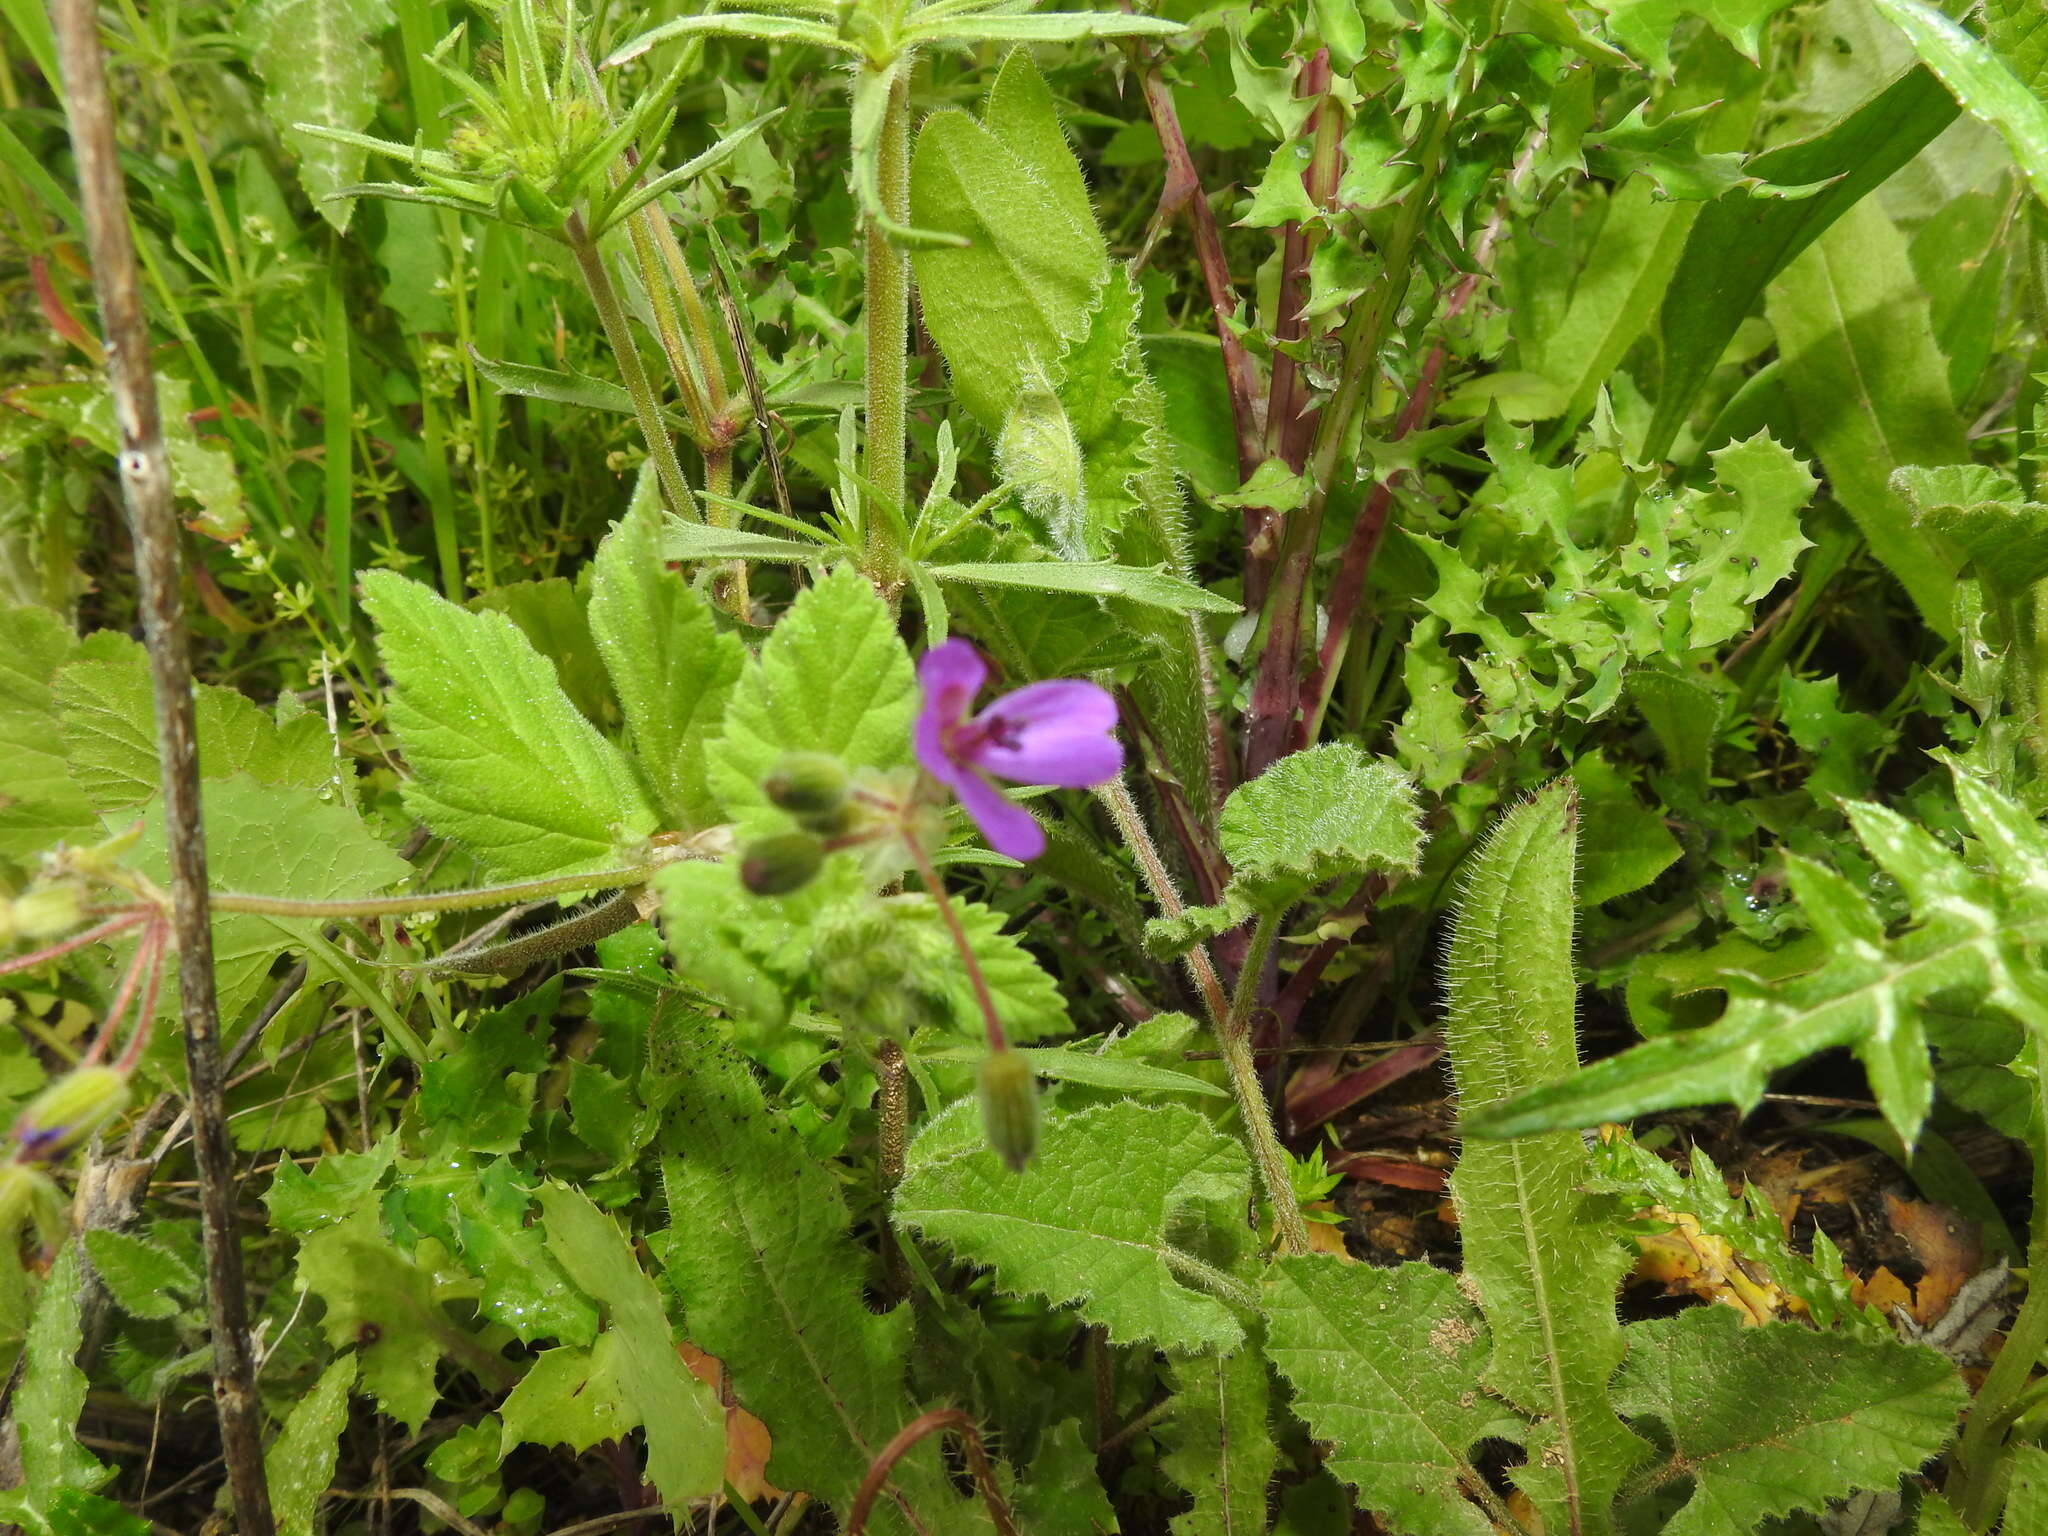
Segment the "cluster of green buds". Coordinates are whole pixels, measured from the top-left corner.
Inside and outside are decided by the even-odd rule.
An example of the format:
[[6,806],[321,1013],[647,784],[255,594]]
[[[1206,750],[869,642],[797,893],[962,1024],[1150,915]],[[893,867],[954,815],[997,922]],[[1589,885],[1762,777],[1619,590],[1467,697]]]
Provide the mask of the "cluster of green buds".
[[126,1110],[130,1097],[128,1072],[118,1067],[92,1064],[80,1066],[46,1087],[22,1112],[13,1126],[16,1164],[38,1165],[57,1161],[81,1145]]
[[872,885],[893,877],[902,867],[900,855],[905,837],[943,834],[930,811],[916,802],[914,781],[900,774],[849,771],[838,757],[818,752],[796,752],[781,758],[761,782],[766,798],[790,817],[791,828],[754,838],[741,849],[740,876],[745,889],[760,896],[785,896],[805,887],[818,875],[828,854],[851,849],[861,850]]
[[34,941],[54,938],[69,932],[81,923],[84,913],[84,892],[79,882],[68,879],[39,882],[21,895],[11,899],[0,897],[0,946],[20,940]]

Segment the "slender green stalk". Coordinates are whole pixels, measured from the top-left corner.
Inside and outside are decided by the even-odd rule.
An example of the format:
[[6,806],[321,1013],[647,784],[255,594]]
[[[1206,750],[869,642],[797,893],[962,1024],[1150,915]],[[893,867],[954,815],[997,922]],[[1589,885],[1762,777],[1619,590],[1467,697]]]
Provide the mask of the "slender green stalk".
[[646,883],[661,865],[648,863],[582,874],[561,875],[495,886],[389,896],[324,900],[302,900],[251,893],[213,892],[210,899],[214,910],[300,918],[341,918],[409,915],[413,913],[463,911],[502,906],[572,892],[614,889]]
[[2048,1038],[2038,1031],[2033,1034],[2035,1098],[2034,1167],[2032,1227],[2028,1254],[2029,1276],[2027,1296],[1975,1398],[1957,1452],[1961,1487],[1950,1492],[1963,1520],[1974,1531],[1989,1531],[2000,1513],[2011,1471],[2006,1433],[2024,1404],[2033,1368],[2048,1346]]
[[697,503],[687,484],[657,400],[642,363],[602,255],[579,215],[571,215],[564,227],[565,237],[581,272],[634,407],[665,494],[674,512],[691,521],[703,521]]
[[[1280,1145],[1251,1048],[1250,1015],[1260,975],[1278,931],[1278,917],[1260,919],[1238,978],[1235,998],[1227,1001],[1205,945],[1195,944],[1185,959],[1204,999],[1245,1129],[1245,1136],[1274,1213],[1282,1245],[1290,1255],[1310,1252],[1306,1227],[1293,1193],[1285,1151]],[[1119,777],[1095,791],[1137,860],[1157,904],[1168,918],[1179,916],[1185,908],[1124,781]]]
[[[872,219],[865,233],[865,283],[866,399],[864,472],[876,495],[903,506],[906,489],[905,450],[907,425],[909,254]],[[909,114],[907,70],[899,60],[888,67],[894,69],[879,137],[878,192],[884,214],[900,227],[909,221]],[[881,589],[892,592],[902,583],[901,552],[896,546],[893,515],[871,505],[866,518],[867,575]]]

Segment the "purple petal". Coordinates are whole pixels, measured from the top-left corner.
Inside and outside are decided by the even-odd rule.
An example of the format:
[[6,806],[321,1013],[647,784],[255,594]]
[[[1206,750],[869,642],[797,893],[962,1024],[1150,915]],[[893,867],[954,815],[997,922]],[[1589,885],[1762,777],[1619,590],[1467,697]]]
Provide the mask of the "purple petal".
[[1065,723],[1077,730],[1108,732],[1118,724],[1118,709],[1113,696],[1097,684],[1085,680],[1065,679],[1037,683],[1012,691],[991,702],[984,714],[1000,714],[1005,720],[1025,726],[1054,721]]
[[965,770],[954,762],[946,750],[946,729],[963,721],[987,677],[987,665],[973,645],[956,638],[931,649],[920,658],[918,669],[924,696],[922,707],[914,728],[914,750],[921,765],[939,781],[957,789]]
[[1025,728],[1010,747],[991,740],[981,743],[974,755],[977,765],[986,771],[1019,783],[1085,789],[1104,782],[1122,772],[1124,754],[1118,740],[1098,730],[1072,730],[1062,723],[1049,723]]
[[1027,810],[1011,802],[999,790],[977,775],[967,772],[952,785],[962,805],[980,828],[989,846],[997,852],[1022,861],[1030,861],[1043,853],[1046,844],[1043,830]]

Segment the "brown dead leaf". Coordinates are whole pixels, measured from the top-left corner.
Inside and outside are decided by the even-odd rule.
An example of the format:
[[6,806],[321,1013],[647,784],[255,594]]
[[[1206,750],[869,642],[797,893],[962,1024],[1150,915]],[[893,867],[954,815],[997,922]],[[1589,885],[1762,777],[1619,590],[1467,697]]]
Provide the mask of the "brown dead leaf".
[[1695,1216],[1657,1206],[1642,1214],[1670,1225],[1669,1232],[1638,1237],[1639,1256],[1635,1271],[1636,1279],[1662,1285],[1669,1294],[1689,1294],[1736,1309],[1748,1326],[1772,1321],[1796,1309],[1796,1303],[1767,1276],[1748,1267],[1725,1239],[1703,1232]]
[[1854,1303],[1872,1306],[1887,1314],[1900,1310],[1910,1316],[1913,1298],[1912,1290],[1887,1267],[1881,1267],[1867,1277],[1858,1278],[1852,1285],[1851,1294]]
[[724,1478],[740,1496],[750,1502],[764,1498],[781,1498],[781,1493],[763,1476],[772,1451],[772,1437],[763,1422],[732,1400],[721,1361],[685,1341],[676,1345],[678,1353],[691,1373],[717,1393],[726,1410],[727,1450]]
[[[1312,1220],[1305,1223],[1310,1248],[1316,1252],[1333,1255],[1347,1263],[1359,1262],[1348,1250],[1341,1227],[1332,1223]],[[1305,1212],[1333,1212],[1335,1208],[1328,1201],[1311,1204],[1303,1208]]]
[[1924,1328],[1945,1314],[1964,1284],[1984,1267],[1980,1228],[1943,1206],[1886,1194],[1885,1203],[1890,1223],[1925,1272],[1914,1289],[1911,1317]]

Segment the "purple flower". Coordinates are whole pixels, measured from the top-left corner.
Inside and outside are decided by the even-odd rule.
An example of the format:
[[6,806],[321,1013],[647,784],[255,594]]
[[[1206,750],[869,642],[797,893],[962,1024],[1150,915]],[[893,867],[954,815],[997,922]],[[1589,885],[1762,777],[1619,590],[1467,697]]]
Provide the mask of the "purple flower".
[[1054,680],[1030,685],[997,698],[978,714],[969,713],[988,676],[987,664],[971,644],[955,638],[925,652],[918,665],[925,700],[915,730],[915,749],[923,768],[953,791],[996,851],[1020,860],[1031,860],[1045,851],[1044,833],[1030,813],[1008,800],[990,780],[991,775],[1026,784],[1086,789],[1116,776],[1124,765],[1121,746],[1111,734],[1119,711],[1105,689],[1084,680]]

